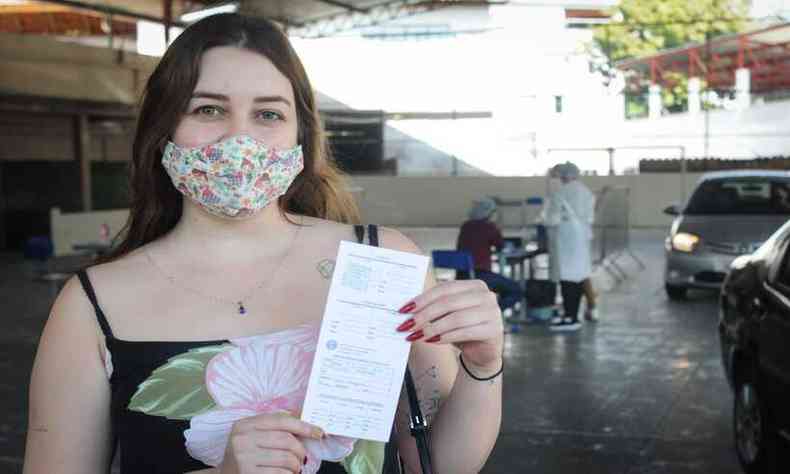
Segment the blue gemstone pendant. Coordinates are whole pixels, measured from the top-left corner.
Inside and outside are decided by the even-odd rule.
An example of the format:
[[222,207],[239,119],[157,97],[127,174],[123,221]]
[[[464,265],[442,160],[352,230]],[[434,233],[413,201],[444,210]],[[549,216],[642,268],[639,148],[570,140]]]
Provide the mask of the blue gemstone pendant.
[[238,311],[240,315],[245,315],[247,311],[242,302],[238,302]]

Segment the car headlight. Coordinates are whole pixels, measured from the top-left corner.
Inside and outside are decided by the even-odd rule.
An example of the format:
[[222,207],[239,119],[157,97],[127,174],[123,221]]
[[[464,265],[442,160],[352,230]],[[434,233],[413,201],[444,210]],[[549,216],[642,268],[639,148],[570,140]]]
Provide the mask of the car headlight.
[[679,232],[673,236],[672,241],[672,248],[677,251],[684,252],[693,252],[700,240],[699,236],[692,234],[683,232]]

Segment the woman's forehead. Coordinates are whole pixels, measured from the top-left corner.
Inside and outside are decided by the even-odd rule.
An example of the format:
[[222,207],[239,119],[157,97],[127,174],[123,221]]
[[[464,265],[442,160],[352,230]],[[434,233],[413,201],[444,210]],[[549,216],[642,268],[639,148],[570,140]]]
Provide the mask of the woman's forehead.
[[208,50],[202,55],[200,73],[196,87],[196,91],[222,94],[230,96],[248,96],[255,97],[259,96],[280,95],[291,100],[293,96],[293,89],[290,82],[266,56],[253,51],[235,47],[216,47]]

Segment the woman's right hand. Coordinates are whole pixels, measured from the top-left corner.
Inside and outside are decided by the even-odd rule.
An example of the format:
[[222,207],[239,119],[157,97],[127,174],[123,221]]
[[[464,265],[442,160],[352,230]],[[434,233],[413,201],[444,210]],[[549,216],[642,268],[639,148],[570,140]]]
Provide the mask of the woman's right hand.
[[223,462],[219,468],[219,474],[279,474],[300,473],[306,461],[307,452],[299,437],[321,439],[326,435],[320,428],[302,421],[287,412],[281,412],[254,416],[237,421],[233,426],[225,453]]

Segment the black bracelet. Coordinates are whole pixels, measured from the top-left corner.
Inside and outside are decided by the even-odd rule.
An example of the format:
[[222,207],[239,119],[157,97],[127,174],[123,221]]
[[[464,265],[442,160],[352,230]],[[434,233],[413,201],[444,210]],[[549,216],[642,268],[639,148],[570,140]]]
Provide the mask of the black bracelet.
[[475,380],[480,381],[488,381],[493,379],[502,374],[504,367],[504,359],[502,365],[498,371],[494,374],[488,377],[480,377],[476,376],[472,373],[470,371],[465,364],[461,354],[459,354],[459,358],[461,365],[466,373]]

